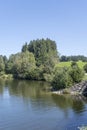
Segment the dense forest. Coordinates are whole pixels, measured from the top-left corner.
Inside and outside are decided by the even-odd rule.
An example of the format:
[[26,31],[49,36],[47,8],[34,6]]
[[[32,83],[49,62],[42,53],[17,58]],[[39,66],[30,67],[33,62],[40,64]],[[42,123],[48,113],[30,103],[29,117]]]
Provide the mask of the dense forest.
[[[51,82],[53,89],[59,89],[68,87],[74,84],[82,81],[84,75],[84,71],[80,68],[79,67],[75,61],[81,60],[83,61],[87,61],[87,58],[83,56],[63,56],[59,57],[59,54],[57,50],[56,42],[47,38],[48,39],[39,39],[31,41],[29,42],[31,43],[25,43],[22,47],[21,52],[15,54],[11,54],[9,58],[7,60],[7,57],[5,56],[0,55],[0,77],[4,78],[8,77],[12,77],[16,79],[20,79],[35,80],[41,80]],[[71,65],[71,67],[66,67],[60,68],[55,65],[62,61],[73,61]],[[84,69],[87,73],[87,65],[86,66],[85,64]]]

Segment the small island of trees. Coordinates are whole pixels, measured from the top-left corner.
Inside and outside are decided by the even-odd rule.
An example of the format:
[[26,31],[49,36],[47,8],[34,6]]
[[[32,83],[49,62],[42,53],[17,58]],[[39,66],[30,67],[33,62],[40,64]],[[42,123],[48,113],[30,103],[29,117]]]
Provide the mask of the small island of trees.
[[[50,82],[53,87],[54,90],[58,90],[64,88],[72,86],[73,84],[81,82],[83,78],[84,74],[84,70],[87,72],[87,66],[85,63],[84,69],[80,68],[76,62],[77,61],[83,59],[84,62],[85,60],[86,62],[87,58],[83,56],[70,56],[72,57],[63,56],[59,57],[59,54],[57,50],[56,42],[47,38],[48,39],[39,39],[31,41],[30,42],[29,44],[27,43],[24,44],[21,50],[21,52],[15,54],[11,54],[9,58],[8,58],[5,56],[0,55],[0,76],[1,78],[12,77],[16,79],[20,79],[35,80],[39,81],[41,80],[45,81]],[[68,61],[72,61],[70,67],[65,66],[63,67],[59,67],[56,65],[63,61],[63,62]]]

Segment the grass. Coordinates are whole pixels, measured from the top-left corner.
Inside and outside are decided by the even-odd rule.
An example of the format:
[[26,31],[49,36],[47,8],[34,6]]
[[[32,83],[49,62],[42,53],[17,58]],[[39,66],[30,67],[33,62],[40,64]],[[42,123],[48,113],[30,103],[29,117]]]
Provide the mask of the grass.
[[[66,62],[60,62],[55,66],[58,67],[70,67],[70,66],[72,62],[73,61],[70,61]],[[87,62],[78,61],[77,63],[80,68],[83,68],[84,65],[87,64]]]

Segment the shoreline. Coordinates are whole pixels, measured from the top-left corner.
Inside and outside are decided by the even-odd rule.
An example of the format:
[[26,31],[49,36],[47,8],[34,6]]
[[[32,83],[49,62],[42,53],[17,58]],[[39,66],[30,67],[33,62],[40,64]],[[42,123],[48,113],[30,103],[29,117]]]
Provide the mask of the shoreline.
[[76,95],[87,96],[87,81],[83,81],[81,82],[76,84],[69,88],[62,89],[60,90],[52,91],[53,94],[64,95],[65,94]]

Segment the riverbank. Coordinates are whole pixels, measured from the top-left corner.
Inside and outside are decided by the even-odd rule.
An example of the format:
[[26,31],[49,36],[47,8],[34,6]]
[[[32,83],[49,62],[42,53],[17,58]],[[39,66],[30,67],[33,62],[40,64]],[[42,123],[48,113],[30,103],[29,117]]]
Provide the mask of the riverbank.
[[67,94],[76,95],[80,95],[87,96],[87,81],[83,81],[79,83],[74,85],[73,86],[69,88],[63,89],[56,91],[52,91],[53,94],[60,94],[58,95],[63,94]]

